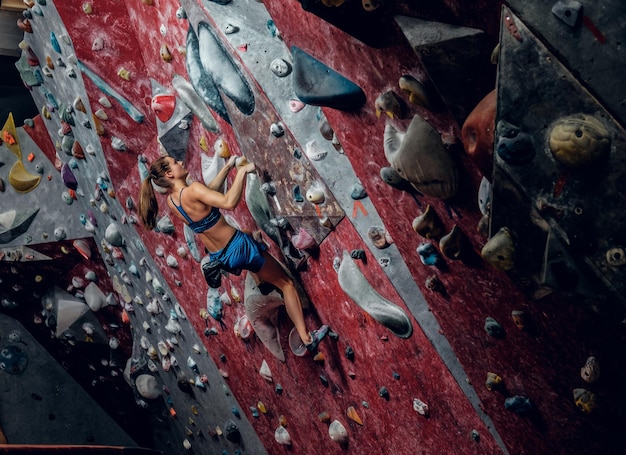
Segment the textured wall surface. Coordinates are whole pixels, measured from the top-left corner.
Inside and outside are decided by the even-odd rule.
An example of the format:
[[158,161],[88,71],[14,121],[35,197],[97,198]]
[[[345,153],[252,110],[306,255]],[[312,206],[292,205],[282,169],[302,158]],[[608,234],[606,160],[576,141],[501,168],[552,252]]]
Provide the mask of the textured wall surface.
[[[41,113],[30,125],[15,125],[26,174],[43,177],[37,185],[21,193],[9,182],[16,155],[5,139],[0,148],[0,176],[7,187],[0,195],[0,216],[10,210],[41,207],[28,229],[0,246],[3,309],[46,339],[70,371],[104,390],[125,389],[125,393],[103,398],[126,430],[143,446],[180,454],[188,442],[194,453],[431,453],[619,453],[625,449],[618,432],[623,425],[623,366],[616,354],[624,345],[620,311],[594,311],[594,298],[546,291],[531,298],[524,286],[529,277],[496,269],[480,257],[490,235],[477,229],[483,215],[478,203],[481,180],[501,177],[499,189],[508,183],[501,174],[482,173],[492,151],[480,150],[480,163],[465,151],[460,132],[466,115],[493,89],[507,89],[506,71],[490,62],[490,53],[511,21],[498,2],[480,2],[470,7],[450,0],[436,5],[415,5],[411,2],[251,1],[218,2],[187,0],[83,2],[38,1],[26,10],[22,74]],[[297,357],[289,350],[290,319],[281,310],[278,327],[286,361],[277,360],[256,335],[243,340],[234,329],[245,312],[246,274],[226,276],[218,293],[224,309],[219,317],[206,316],[208,290],[195,255],[200,248],[159,198],[161,217],[172,219],[173,230],[147,231],[137,222],[136,203],[144,167],[163,153],[180,154],[194,179],[201,182],[218,145],[225,142],[232,153],[256,163],[260,183],[274,183],[276,196],[261,195],[273,218],[285,217],[292,231],[261,226],[244,202],[227,216],[232,223],[249,230],[260,230],[272,253],[288,266],[301,287],[309,329],[327,323],[335,335],[320,343],[321,357]],[[402,150],[416,150],[427,138],[404,135],[417,114],[432,127],[437,150],[443,150],[458,171],[457,192],[444,200],[403,181],[393,187],[381,178],[381,169],[391,167],[386,151],[407,136]],[[81,318],[64,333],[55,333],[55,309],[42,298],[55,285],[84,300],[88,282],[95,282],[104,300],[85,299],[101,325],[107,359],[101,359],[102,349],[92,350]],[[302,74],[293,47],[316,59],[322,69],[316,84],[303,93]],[[429,206],[441,223],[441,233],[430,238],[411,227]],[[460,257],[443,256],[439,239],[455,227],[463,239]],[[152,107],[155,94],[174,94],[177,106],[170,118],[159,119]],[[202,113],[173,84],[179,77],[206,95]],[[407,74],[418,80],[429,101],[414,102],[398,83]],[[154,375],[160,388],[157,399],[139,394],[135,380],[142,373]],[[337,106],[347,79],[363,92],[365,102]],[[590,355],[602,365],[602,377],[588,384],[579,372]],[[290,241],[300,228],[308,230],[318,245],[299,252]],[[314,186],[326,194],[323,203],[295,200],[295,185],[304,194]],[[392,331],[395,315],[407,315],[412,334],[401,338]],[[597,408],[587,413],[575,404],[574,389],[584,389]],[[336,420],[345,427],[348,443],[340,444],[329,438],[329,423]],[[62,179],[63,163],[74,170],[76,199],[67,204],[68,178]],[[399,105],[389,117],[378,97],[392,90]],[[419,253],[428,242],[439,259],[433,266]],[[297,94],[323,99],[296,109]],[[26,246],[50,258],[14,256]],[[123,416],[125,406],[142,415],[140,425]],[[610,12],[590,10],[584,13],[597,24]],[[96,372],[77,361],[78,353],[99,364]],[[349,273],[347,256],[357,249],[363,252]],[[503,379],[499,386],[485,387],[489,371]],[[76,239],[84,239],[92,255],[80,256]],[[523,312],[526,327],[518,329],[511,312]],[[374,227],[388,236],[383,245],[371,236]],[[425,417],[414,406],[415,398],[429,407]],[[353,198],[355,185],[360,183],[368,196]],[[530,17],[531,4],[519,7],[520,18]],[[506,223],[508,208],[498,212],[498,224]],[[198,38],[199,58],[194,61],[193,34]],[[259,374],[265,363],[271,372],[271,381]],[[494,127],[481,133],[493,144]],[[277,61],[287,68],[286,74],[273,71]],[[278,441],[287,431],[291,447]],[[615,139],[623,133],[618,123],[612,131]],[[64,229],[66,238],[56,239],[56,228]],[[516,396],[522,409],[509,406]],[[541,246],[518,244],[529,251]],[[272,133],[279,123],[284,135]]]

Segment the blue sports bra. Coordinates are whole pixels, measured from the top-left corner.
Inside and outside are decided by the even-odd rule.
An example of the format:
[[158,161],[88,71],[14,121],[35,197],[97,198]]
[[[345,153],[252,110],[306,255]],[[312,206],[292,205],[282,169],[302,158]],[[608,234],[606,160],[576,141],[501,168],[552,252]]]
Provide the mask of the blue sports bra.
[[210,212],[207,216],[202,219],[198,221],[192,221],[191,219],[182,207],[182,202],[181,200],[182,192],[185,188],[182,188],[179,194],[179,201],[181,205],[176,205],[170,195],[171,203],[176,207],[179,212],[185,219],[188,223],[189,227],[196,233],[201,233],[209,229],[215,225],[219,221],[221,217],[221,213],[218,208],[212,207]]

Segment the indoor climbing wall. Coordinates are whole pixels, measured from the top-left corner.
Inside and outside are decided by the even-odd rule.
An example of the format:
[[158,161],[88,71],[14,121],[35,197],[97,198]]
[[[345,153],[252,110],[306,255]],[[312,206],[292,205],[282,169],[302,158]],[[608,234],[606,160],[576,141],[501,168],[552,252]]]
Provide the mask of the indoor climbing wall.
[[[552,130],[573,115],[592,133],[611,173],[603,189],[593,189],[571,175],[555,177],[560,189],[591,205],[599,198],[616,207],[619,171],[612,163],[623,138],[620,123],[584,89],[571,55],[563,62],[522,23],[532,6],[481,1],[469,7],[453,1],[418,8],[408,1],[234,1],[159,0],[97,2],[40,0],[29,4],[18,24],[25,31],[17,66],[41,113],[25,126],[4,123],[0,159],[2,184],[2,273],[14,277],[22,270],[37,283],[37,292],[15,285],[4,301],[37,300],[44,324],[67,344],[90,339],[117,353],[107,365],[133,393],[127,405],[146,411],[154,447],[165,452],[226,453],[408,453],[568,453],[588,443],[589,453],[619,444],[613,430],[622,423],[617,388],[624,369],[607,355],[606,344],[620,344],[618,319],[605,320],[590,311],[597,305],[583,280],[567,283],[571,252],[562,246],[578,205],[563,219],[536,221],[535,211],[558,212],[552,185],[554,159],[543,150]],[[165,153],[184,161],[192,179],[208,183],[231,154],[256,163],[240,207],[224,214],[231,224],[258,233],[299,284],[309,329],[327,323],[332,330],[315,357],[293,352],[298,343],[277,292],[263,294],[247,274],[224,276],[220,290],[209,290],[198,266],[204,251],[188,228],[168,212],[162,195],[157,229],[149,232],[139,224],[136,209],[139,188],[151,162]],[[602,269],[599,255],[581,258],[623,298],[618,269]],[[620,226],[605,218],[601,252],[619,246]],[[584,11],[580,19],[595,39],[608,9]],[[32,262],[46,260],[51,273],[39,279]],[[568,297],[573,289],[586,291],[585,306]],[[555,22],[573,2],[556,2]],[[616,29],[600,29],[608,43],[618,39]],[[61,310],[84,319],[57,321]],[[544,292],[527,292],[534,281]]]

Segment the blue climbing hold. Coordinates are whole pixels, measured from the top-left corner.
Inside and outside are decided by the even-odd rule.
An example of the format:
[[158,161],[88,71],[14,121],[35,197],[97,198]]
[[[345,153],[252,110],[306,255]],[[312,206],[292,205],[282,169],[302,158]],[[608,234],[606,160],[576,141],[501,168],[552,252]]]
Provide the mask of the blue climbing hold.
[[305,52],[297,47],[292,45],[293,65],[294,69],[293,78],[294,91],[297,97],[304,103],[317,106],[323,106],[342,110],[351,111],[359,109],[366,102],[366,96],[361,88],[340,74]]

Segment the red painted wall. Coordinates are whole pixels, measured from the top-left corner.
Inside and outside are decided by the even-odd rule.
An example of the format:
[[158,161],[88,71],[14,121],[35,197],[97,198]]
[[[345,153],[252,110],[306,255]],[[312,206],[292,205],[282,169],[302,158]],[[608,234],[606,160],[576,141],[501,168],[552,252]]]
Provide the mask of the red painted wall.
[[[424,196],[414,200],[409,194],[389,187],[379,177],[380,168],[388,165],[383,153],[384,118],[376,118],[373,100],[384,91],[397,88],[398,77],[406,73],[425,80],[427,73],[396,29],[392,45],[381,49],[371,48],[301,8],[298,2],[283,0],[265,3],[287,46],[297,45],[357,84],[366,92],[367,104],[355,114],[323,108],[351,164],[394,241],[482,402],[482,406],[511,453],[594,453],[613,440],[617,422],[623,422],[618,387],[624,374],[608,347],[624,345],[624,332],[599,320],[575,302],[550,296],[538,301],[528,301],[505,274],[496,271],[480,260],[479,253],[485,240],[475,231],[480,215],[475,199],[481,174],[462,149],[459,126],[445,109],[433,112],[411,104],[411,112],[420,114],[442,134],[455,139],[451,150],[461,169],[459,194],[448,203],[452,216],[443,202]],[[305,312],[308,325],[330,324],[340,338],[322,342],[323,364],[295,357],[287,351],[290,322],[283,314],[281,321],[281,341],[287,355],[287,363],[278,363],[256,338],[247,345],[232,333],[235,320],[245,312],[242,304],[235,301],[224,309],[227,330],[205,340],[205,346],[217,365],[229,373],[228,383],[269,453],[427,453],[501,453],[496,443],[414,318],[412,338],[399,340],[360,309],[340,289],[332,262],[346,250],[369,249],[351,223],[351,212],[321,244],[319,253],[298,276],[314,308]],[[138,195],[137,155],[157,158],[156,121],[150,109],[150,77],[170,89],[172,76],[185,73],[184,58],[177,48],[184,45],[188,21],[176,19],[177,1],[155,0],[153,5],[115,1],[94,3],[94,15],[82,14],[79,1],[58,2],[56,6],[72,38],[77,56],[143,111],[145,122],[136,125],[117,105],[111,108],[102,144],[118,200]],[[199,334],[207,328],[198,311],[205,306],[207,287],[194,260],[179,258],[180,268],[171,270],[154,252],[158,246],[173,254],[184,242],[181,223],[175,221],[177,231],[172,236],[136,229]],[[448,230],[456,223],[469,241],[471,252],[463,261],[446,261],[446,267],[438,270],[421,263],[415,249],[424,240],[411,229],[411,222],[429,204],[436,210]],[[431,11],[399,1],[402,14],[482,28],[495,46],[499,24],[499,2],[481,2],[470,9],[451,1]],[[607,370],[596,389],[604,410],[587,417],[574,406],[571,389],[582,386],[579,371],[588,355],[597,355]],[[190,156],[188,167],[195,178],[201,179],[198,141],[203,134],[211,145],[218,136],[224,137],[234,154],[242,154],[234,131],[220,120],[221,135],[206,133],[195,120],[189,140]],[[366,263],[358,263],[370,283],[383,296],[406,310],[406,305],[369,251]],[[322,411],[343,422],[351,439],[346,449],[329,440],[327,425],[317,419]],[[523,417],[504,409],[504,398],[514,395],[528,396],[537,408],[535,415]],[[281,448],[273,438],[281,415],[286,417],[293,448]],[[510,316],[512,310],[524,310],[533,322],[534,330],[523,332],[515,327]],[[488,315],[503,324],[507,337],[496,341],[482,328]],[[490,371],[502,376],[506,390],[492,393],[482,385]],[[243,203],[233,215],[244,228],[256,229]],[[445,295],[427,290],[425,279],[435,273],[446,289]],[[243,277],[225,279],[225,290],[243,295]],[[427,419],[412,409],[413,397],[428,403],[431,413]],[[123,137],[130,150],[120,153],[109,147],[111,136]],[[265,358],[274,376],[274,383],[267,383],[257,372]],[[92,108],[98,105],[99,89],[84,77]],[[362,427],[346,418],[346,408],[354,406],[363,421]],[[160,44],[167,43],[174,58],[168,64],[159,57]],[[269,411],[255,419],[249,408],[262,401]],[[92,52],[90,43],[99,35],[105,38],[105,49]],[[131,82],[122,80],[116,74],[121,65],[131,71]],[[354,362],[343,355],[347,345],[355,350]],[[389,401],[380,397],[378,391],[383,386],[389,390]],[[260,90],[255,86],[262,107],[270,109]],[[471,440],[472,429],[480,433],[480,442]],[[282,396],[275,393],[276,382],[284,388]],[[168,28],[166,37],[158,31],[162,23]],[[328,380],[328,387],[321,384],[320,374]],[[401,129],[409,122],[396,122]]]

